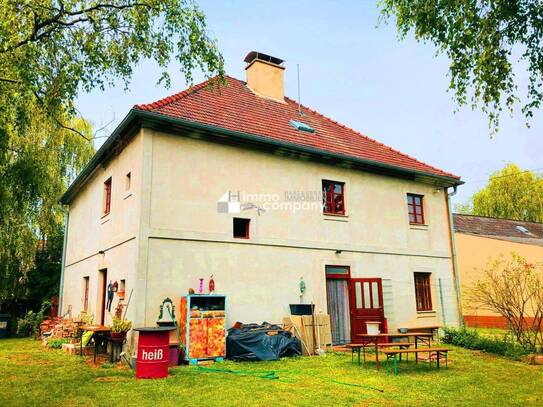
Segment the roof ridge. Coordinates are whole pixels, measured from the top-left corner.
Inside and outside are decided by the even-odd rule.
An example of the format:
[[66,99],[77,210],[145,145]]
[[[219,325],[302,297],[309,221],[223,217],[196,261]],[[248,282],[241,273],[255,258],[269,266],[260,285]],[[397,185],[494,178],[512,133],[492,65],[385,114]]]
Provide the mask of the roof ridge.
[[543,225],[543,222],[538,222],[521,220],[509,218],[502,218],[483,215],[468,214],[458,213],[453,213],[453,216],[461,216],[474,217],[487,219],[501,221],[515,222],[520,223],[526,223],[539,225]]
[[[160,108],[179,100],[187,96],[200,90],[208,85],[211,81],[215,81],[218,77],[218,75],[210,78],[206,80],[172,95],[163,98],[150,103],[144,104],[137,104],[133,107],[140,110],[151,110],[155,108]],[[229,76],[225,74],[224,79],[236,79]]]
[[[455,179],[461,178],[451,173],[438,168],[434,166],[419,160],[414,157],[395,149],[391,147],[348,126],[336,121],[317,111],[311,108],[300,103],[300,106],[323,118],[324,119],[333,123],[366,139],[372,142],[382,146],[387,149],[429,167],[444,174],[446,174]],[[294,103],[299,103],[294,100],[286,96],[284,97]]]

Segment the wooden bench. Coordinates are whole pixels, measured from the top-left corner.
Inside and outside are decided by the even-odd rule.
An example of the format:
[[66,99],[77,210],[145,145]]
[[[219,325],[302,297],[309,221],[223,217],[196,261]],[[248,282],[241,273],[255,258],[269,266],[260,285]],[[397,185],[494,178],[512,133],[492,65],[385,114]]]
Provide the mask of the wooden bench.
[[445,366],[448,367],[448,353],[452,349],[441,347],[428,348],[404,349],[383,350],[383,353],[387,356],[386,365],[386,369],[388,372],[388,363],[391,358],[393,358],[393,364],[394,374],[398,374],[398,355],[414,353],[416,357],[416,363],[418,363],[418,353],[428,353],[430,357],[430,366],[431,364],[433,354],[436,356],[436,363],[438,370],[440,367],[440,360],[443,356],[445,360]]
[[[370,347],[374,348],[374,345],[358,344],[354,344],[350,343],[352,344],[347,344],[344,346],[351,349],[351,362],[354,363],[354,353],[356,352],[358,355],[358,364],[360,367],[360,352],[362,348],[363,358],[364,365],[366,362],[366,354],[365,349]],[[409,342],[390,342],[388,343],[381,343],[377,344],[377,348],[384,348],[399,347],[399,349],[407,349],[415,345]],[[401,359],[401,353],[400,355],[400,361]]]

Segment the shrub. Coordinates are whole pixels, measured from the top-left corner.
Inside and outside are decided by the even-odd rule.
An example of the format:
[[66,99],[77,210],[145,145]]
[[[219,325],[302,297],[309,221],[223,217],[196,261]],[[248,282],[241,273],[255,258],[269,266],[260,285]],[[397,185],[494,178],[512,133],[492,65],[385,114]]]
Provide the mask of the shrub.
[[19,318],[17,321],[17,335],[25,337],[32,336],[38,336],[40,323],[43,321],[45,313],[52,305],[50,301],[44,301],[39,311],[37,312],[32,311],[28,311],[23,318]]
[[459,329],[449,328],[445,328],[442,342],[455,345],[474,350],[479,350],[504,356],[517,360],[519,360],[530,352],[529,348],[522,346],[511,339],[508,335],[504,335],[502,338],[492,337],[486,337],[481,335],[475,330],[471,330],[464,328]]
[[47,344],[49,348],[55,349],[59,349],[62,348],[62,345],[70,342],[68,340],[64,338],[56,339],[52,338],[54,339],[49,339]]

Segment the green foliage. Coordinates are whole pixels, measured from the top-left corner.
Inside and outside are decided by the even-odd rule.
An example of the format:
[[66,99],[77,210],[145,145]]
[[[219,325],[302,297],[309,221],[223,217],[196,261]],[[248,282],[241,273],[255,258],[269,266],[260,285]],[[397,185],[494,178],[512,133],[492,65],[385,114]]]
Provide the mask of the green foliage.
[[543,2],[536,0],[502,1],[480,0],[459,0],[455,1],[441,0],[381,0],[380,4],[385,20],[394,15],[399,34],[403,38],[413,29],[416,40],[432,42],[440,53],[445,53],[450,61],[450,89],[454,90],[456,102],[461,106],[470,102],[473,107],[479,106],[488,117],[492,131],[498,130],[499,117],[504,107],[511,110],[519,99],[518,92],[518,85],[513,67],[513,61],[519,59],[525,64],[528,74],[527,90],[522,110],[528,121],[540,106],[543,99],[543,49],[541,45],[543,38]]
[[65,338],[55,339],[56,338],[52,338],[48,340],[47,345],[49,348],[56,349],[61,349],[63,344],[66,344],[70,342]]
[[128,332],[132,327],[132,323],[131,321],[115,317],[112,319],[112,323],[111,332],[115,333]]
[[476,330],[464,328],[459,329],[449,328],[444,328],[444,336],[441,338],[443,343],[459,346],[473,350],[480,350],[488,352],[518,360],[530,353],[530,351],[513,340],[510,335],[506,334],[501,338],[488,337],[480,335]]
[[468,204],[464,206],[465,212],[476,215],[512,219],[526,221],[543,222],[543,177],[532,172],[523,170],[515,164],[508,164],[507,166],[491,175],[487,186],[475,193]]
[[35,312],[31,310],[27,312],[23,318],[19,318],[17,322],[17,335],[24,337],[32,336],[36,337],[38,336],[40,323],[44,320],[44,316],[46,312],[50,309],[52,303],[45,301],[38,312]]
[[[74,102],[78,92],[101,88],[120,80],[128,87],[134,65],[150,58],[164,69],[174,60],[180,64],[180,71],[190,83],[195,70],[200,69],[209,77],[217,75],[220,81],[224,73],[223,60],[214,40],[207,33],[205,16],[191,0],[109,0],[105,2],[90,0],[0,0],[0,133],[0,266],[0,307],[4,308],[18,299],[30,295],[27,285],[30,270],[34,267],[39,239],[55,246],[57,252],[36,268],[36,273],[46,273],[57,268],[59,250],[55,240],[62,221],[62,211],[58,201],[70,180],[83,168],[93,154],[93,137],[89,123],[77,118]],[[168,75],[164,72],[160,79],[168,84]]]

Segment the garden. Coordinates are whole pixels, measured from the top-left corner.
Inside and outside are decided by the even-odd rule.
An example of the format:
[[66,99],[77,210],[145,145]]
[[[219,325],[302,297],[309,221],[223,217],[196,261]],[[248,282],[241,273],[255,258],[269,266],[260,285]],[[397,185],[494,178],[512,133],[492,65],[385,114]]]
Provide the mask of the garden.
[[0,406],[36,405],[51,406],[65,405],[82,406],[107,405],[178,405],[182,403],[211,406],[216,405],[295,405],[304,406],[327,405],[420,405],[453,404],[478,405],[541,405],[543,401],[543,367],[528,364],[481,351],[452,346],[449,367],[438,370],[427,365],[402,362],[401,374],[397,376],[375,368],[370,360],[364,368],[351,363],[350,353],[336,352],[320,356],[288,358],[273,362],[235,362],[227,361],[207,366],[188,366],[171,368],[169,378],[156,380],[137,380],[128,367],[106,363],[99,367],[89,364],[86,357],[73,356],[59,350],[42,348],[41,342],[30,339],[7,339],[0,342]]

